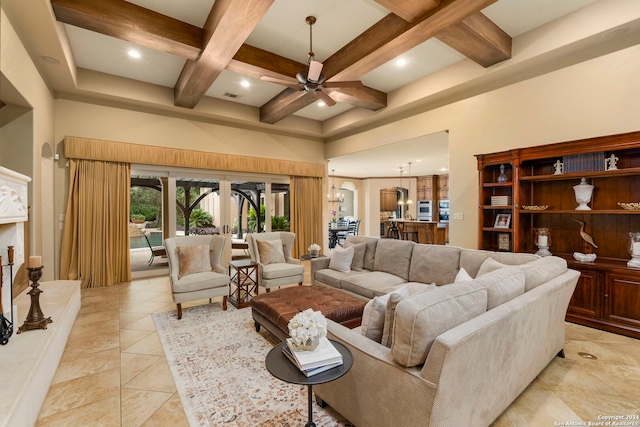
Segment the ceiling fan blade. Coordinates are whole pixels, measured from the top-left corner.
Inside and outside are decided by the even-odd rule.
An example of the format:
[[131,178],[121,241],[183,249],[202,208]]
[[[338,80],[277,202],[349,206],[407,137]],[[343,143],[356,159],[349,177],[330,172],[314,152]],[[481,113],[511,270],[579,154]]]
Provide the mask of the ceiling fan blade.
[[314,82],[318,82],[320,78],[323,67],[322,63],[317,61],[311,60],[309,64],[309,69],[307,77],[310,80]]
[[335,82],[326,82],[325,81],[324,86],[328,88],[360,88],[364,87],[364,86],[361,81],[337,81]]
[[287,86],[294,86],[298,83],[296,79],[292,78],[277,78],[266,76],[261,76],[260,79],[261,80]]
[[336,101],[330,96],[322,90],[320,89],[315,92],[316,96],[322,100],[326,105],[331,106],[335,105]]

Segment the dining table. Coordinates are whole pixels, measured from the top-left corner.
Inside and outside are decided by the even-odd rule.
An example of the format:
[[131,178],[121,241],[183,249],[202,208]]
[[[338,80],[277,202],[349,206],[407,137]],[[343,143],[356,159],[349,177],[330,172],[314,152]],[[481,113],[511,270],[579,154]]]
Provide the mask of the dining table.
[[342,245],[339,240],[339,236],[348,234],[349,230],[348,226],[343,226],[345,227],[330,227],[329,230],[329,249],[333,249],[337,245],[343,246]]

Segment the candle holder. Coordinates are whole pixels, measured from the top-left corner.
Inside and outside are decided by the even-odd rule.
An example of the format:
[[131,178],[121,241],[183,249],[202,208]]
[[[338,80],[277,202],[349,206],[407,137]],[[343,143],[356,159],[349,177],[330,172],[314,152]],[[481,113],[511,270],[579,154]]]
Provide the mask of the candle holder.
[[18,329],[17,334],[20,334],[21,332],[35,329],[47,329],[47,325],[52,322],[51,317],[45,318],[40,307],[39,300],[39,296],[43,291],[38,288],[39,284],[38,282],[42,276],[42,266],[34,268],[27,268],[29,278],[31,281],[31,289],[28,293],[31,297],[31,304],[25,323]]
[[640,268],[640,232],[629,232],[629,245],[628,250],[632,257],[632,259],[628,261],[627,266],[633,268]]
[[534,228],[535,234],[535,238],[534,243],[538,246],[538,250],[535,254],[543,257],[552,255],[548,249],[551,243],[551,239],[550,232],[548,228]]

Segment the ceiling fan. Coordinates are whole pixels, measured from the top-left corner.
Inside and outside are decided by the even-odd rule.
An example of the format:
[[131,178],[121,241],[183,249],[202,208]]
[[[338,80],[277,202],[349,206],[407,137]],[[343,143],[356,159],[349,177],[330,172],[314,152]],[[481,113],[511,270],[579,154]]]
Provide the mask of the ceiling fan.
[[329,106],[333,106],[337,103],[324,89],[355,88],[363,88],[362,82],[358,81],[326,82],[326,76],[322,73],[323,65],[321,62],[315,60],[312,44],[312,27],[316,22],[316,17],[312,16],[308,16],[305,20],[309,26],[310,32],[310,48],[307,69],[297,73],[295,79],[286,80],[267,76],[261,76],[262,80],[285,85],[294,89],[304,91],[313,94],[322,100]]

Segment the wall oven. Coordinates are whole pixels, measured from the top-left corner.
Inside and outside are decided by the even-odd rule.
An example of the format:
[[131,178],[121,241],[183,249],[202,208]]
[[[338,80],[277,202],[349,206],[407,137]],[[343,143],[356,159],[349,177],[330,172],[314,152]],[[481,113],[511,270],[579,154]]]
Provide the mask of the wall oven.
[[449,200],[442,200],[438,202],[439,223],[440,222],[449,222],[450,208],[449,204]]
[[419,200],[417,203],[417,219],[420,221],[433,221],[433,201],[429,200]]

